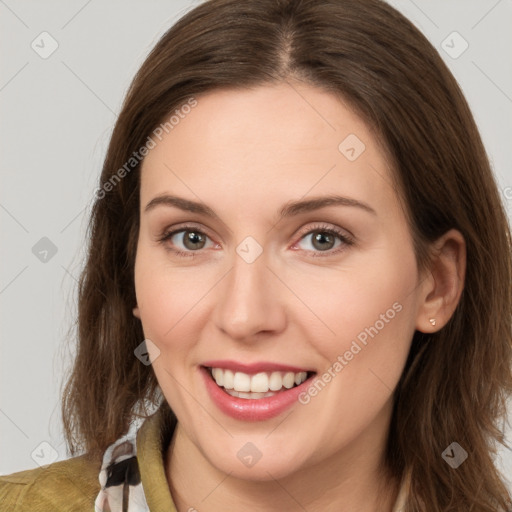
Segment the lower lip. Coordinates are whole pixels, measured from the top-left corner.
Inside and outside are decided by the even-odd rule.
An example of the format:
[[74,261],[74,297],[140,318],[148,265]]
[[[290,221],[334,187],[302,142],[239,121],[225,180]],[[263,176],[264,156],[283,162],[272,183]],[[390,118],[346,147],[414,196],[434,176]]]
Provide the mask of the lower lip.
[[244,421],[263,421],[276,417],[298,401],[298,397],[310,384],[311,377],[299,385],[285,391],[278,392],[276,395],[259,399],[245,399],[231,396],[216,384],[209,372],[205,367],[200,367],[205,383],[207,389],[212,400],[222,412],[233,418]]

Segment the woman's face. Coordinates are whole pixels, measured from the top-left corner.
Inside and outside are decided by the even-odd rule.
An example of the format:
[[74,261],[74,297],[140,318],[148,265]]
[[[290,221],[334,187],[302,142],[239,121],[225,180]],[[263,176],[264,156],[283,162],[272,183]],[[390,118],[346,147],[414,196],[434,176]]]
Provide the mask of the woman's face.
[[[420,282],[411,237],[382,151],[361,119],[329,93],[302,85],[283,84],[243,90],[219,90],[197,97],[197,106],[186,110],[150,151],[142,165],[140,226],[135,271],[135,282],[138,307],[133,311],[141,320],[158,382],[187,440],[210,465],[237,477],[265,480],[282,477],[338,457],[371,457],[382,451],[392,410],[392,393],[402,372],[419,315]],[[205,367],[219,367],[214,371],[222,384],[243,390],[252,385],[261,394],[232,396],[214,382]],[[287,388],[305,377],[309,379],[296,388]],[[271,396],[272,387],[283,389]]]

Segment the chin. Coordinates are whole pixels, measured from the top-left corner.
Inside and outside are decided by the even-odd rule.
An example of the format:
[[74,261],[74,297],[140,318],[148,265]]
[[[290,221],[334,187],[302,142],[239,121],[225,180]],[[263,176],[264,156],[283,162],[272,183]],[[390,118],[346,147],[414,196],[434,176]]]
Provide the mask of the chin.
[[236,447],[223,450],[221,456],[214,454],[208,458],[211,464],[220,471],[229,475],[234,478],[245,480],[265,482],[283,478],[299,470],[305,462],[303,451],[300,447],[297,447],[297,456],[285,454],[281,447],[266,446],[259,449],[255,446],[265,444],[247,441],[243,443],[235,442]]

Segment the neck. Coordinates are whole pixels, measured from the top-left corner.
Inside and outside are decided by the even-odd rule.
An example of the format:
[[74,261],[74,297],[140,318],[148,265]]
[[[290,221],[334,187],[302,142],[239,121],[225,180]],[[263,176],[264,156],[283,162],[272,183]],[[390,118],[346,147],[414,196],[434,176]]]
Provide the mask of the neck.
[[316,464],[298,470],[282,478],[259,481],[236,478],[219,470],[209,462],[190,439],[178,422],[166,455],[166,473],[172,497],[178,512],[206,511],[211,512],[259,511],[306,510],[310,512],[391,512],[399,491],[399,482],[383,470],[384,451],[387,429],[377,429],[382,434],[376,437],[374,431],[364,433],[347,447]]

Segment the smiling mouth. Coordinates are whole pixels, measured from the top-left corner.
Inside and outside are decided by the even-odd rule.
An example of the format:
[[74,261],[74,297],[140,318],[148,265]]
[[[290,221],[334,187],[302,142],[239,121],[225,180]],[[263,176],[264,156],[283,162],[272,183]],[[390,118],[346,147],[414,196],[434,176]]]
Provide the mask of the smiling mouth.
[[226,393],[234,397],[248,399],[259,399],[273,396],[277,394],[285,392],[302,384],[317,373],[308,371],[296,372],[274,371],[270,372],[260,372],[252,375],[242,372],[236,372],[231,370],[220,368],[205,367],[214,382]]

